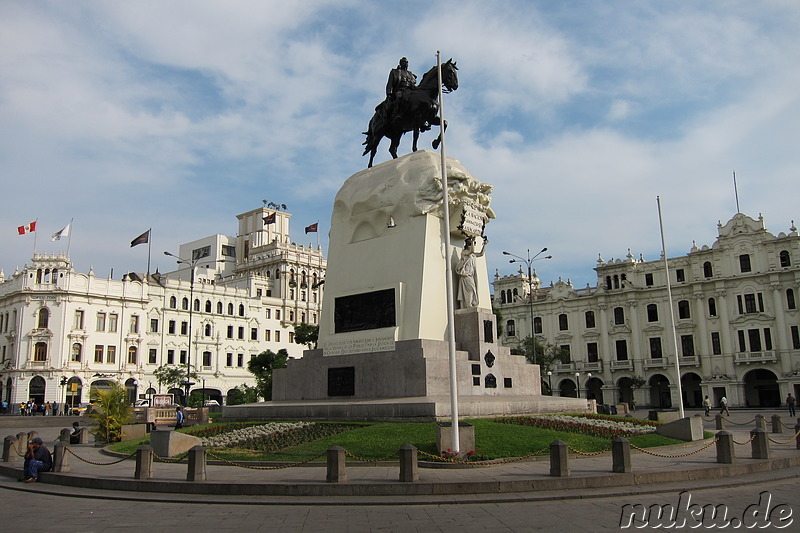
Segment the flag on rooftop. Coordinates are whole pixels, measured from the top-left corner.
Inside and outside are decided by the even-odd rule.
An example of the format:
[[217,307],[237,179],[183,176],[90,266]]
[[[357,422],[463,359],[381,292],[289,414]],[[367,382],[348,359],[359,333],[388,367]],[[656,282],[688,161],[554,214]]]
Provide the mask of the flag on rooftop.
[[131,247],[134,247],[141,244],[148,243],[151,229],[148,229],[148,230],[131,241]]
[[63,237],[68,237],[70,233],[71,227],[71,222],[68,224],[62,229],[52,235],[52,241],[57,241],[61,239]]
[[318,232],[318,222],[313,224],[306,227],[305,228],[305,234],[307,234],[313,232]]
[[276,222],[276,213],[274,212],[263,218],[264,224],[267,225],[272,224]]
[[24,235],[24,234],[36,231],[36,221],[34,221],[27,224],[18,227],[18,234],[20,235]]

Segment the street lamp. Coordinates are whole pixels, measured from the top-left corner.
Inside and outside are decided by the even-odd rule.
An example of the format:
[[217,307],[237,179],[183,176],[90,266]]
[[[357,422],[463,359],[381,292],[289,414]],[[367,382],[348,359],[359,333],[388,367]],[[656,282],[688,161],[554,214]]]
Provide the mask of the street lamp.
[[576,371],[575,375],[576,381],[576,387],[577,397],[579,398],[581,397],[580,393],[581,389],[580,382],[580,373]]
[[553,396],[552,384],[551,381],[552,371],[548,371],[547,374],[548,378],[548,382],[549,392],[550,396]]
[[511,263],[520,262],[527,264],[527,270],[529,289],[530,330],[531,340],[533,355],[533,364],[536,364],[536,354],[534,336],[533,295],[532,269],[531,264],[535,261],[549,259],[553,258],[550,256],[538,257],[549,249],[546,246],[532,257],[531,257],[529,248],[527,251],[526,258],[521,257],[506,251],[501,252],[505,255],[515,258],[508,261]]

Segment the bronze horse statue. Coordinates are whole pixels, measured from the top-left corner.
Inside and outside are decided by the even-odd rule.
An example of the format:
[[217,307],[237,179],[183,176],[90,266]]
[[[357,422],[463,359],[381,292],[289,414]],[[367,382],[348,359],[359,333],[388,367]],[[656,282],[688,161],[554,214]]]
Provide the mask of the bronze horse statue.
[[[437,67],[433,66],[423,77],[419,84],[408,92],[407,101],[399,108],[403,111],[395,117],[386,99],[377,106],[375,113],[370,121],[368,131],[364,132],[367,137],[363,144],[366,146],[362,156],[370,153],[368,168],[372,166],[377,148],[384,136],[391,140],[389,151],[393,158],[397,158],[397,150],[401,138],[406,132],[413,131],[413,142],[412,151],[417,151],[417,142],[421,131],[428,131],[433,126],[441,124],[438,115],[438,80]],[[458,89],[457,65],[451,59],[441,65],[443,91],[448,93]],[[441,135],[432,142],[433,149],[437,149],[441,139]]]

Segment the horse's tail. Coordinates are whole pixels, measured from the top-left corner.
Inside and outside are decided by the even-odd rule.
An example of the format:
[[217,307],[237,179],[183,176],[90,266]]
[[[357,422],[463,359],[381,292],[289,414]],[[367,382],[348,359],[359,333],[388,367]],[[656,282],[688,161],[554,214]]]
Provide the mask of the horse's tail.
[[361,156],[363,156],[371,152],[372,150],[377,149],[377,146],[382,136],[378,130],[380,126],[381,118],[377,112],[370,121],[367,132],[362,132],[366,137],[365,141],[361,144],[365,146],[365,149]]

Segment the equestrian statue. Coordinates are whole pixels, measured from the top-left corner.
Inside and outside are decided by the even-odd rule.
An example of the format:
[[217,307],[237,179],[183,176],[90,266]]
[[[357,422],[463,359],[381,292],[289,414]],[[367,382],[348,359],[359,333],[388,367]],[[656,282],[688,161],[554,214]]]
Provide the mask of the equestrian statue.
[[[389,138],[391,142],[389,151],[393,158],[397,158],[397,150],[402,136],[407,132],[413,131],[413,141],[412,150],[417,152],[417,143],[420,133],[430,130],[432,126],[440,125],[438,97],[439,90],[437,68],[433,67],[424,75],[418,86],[416,82],[417,78],[408,68],[408,59],[402,57],[397,68],[391,70],[386,89],[386,99],[375,108],[375,113],[370,121],[368,131],[364,132],[367,137],[363,143],[366,147],[362,155],[370,154],[368,167],[372,167],[377,148],[383,137]],[[452,92],[458,88],[457,64],[451,59],[441,65],[443,92]],[[432,142],[433,149],[437,149],[441,139],[441,135]]]

